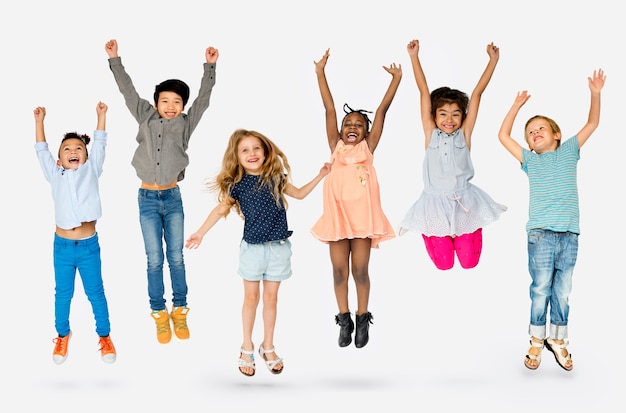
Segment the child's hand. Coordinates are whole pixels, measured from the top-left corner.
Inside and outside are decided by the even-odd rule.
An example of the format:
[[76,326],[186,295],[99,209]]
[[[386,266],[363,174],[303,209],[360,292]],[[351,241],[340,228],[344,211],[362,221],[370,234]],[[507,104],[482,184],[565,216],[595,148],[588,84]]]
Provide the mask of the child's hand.
[[100,101],[98,103],[96,107],[96,111],[99,116],[106,114],[107,110],[108,110],[108,106],[104,103]]
[[318,73],[323,73],[329,56],[329,50],[331,49],[327,49],[321,59],[317,62],[314,61],[315,67],[315,72]]
[[596,92],[599,93],[603,87],[606,77],[603,70],[601,69],[596,70],[598,71],[594,70],[593,77],[589,77],[588,79],[589,83],[589,87],[592,92]]
[[207,64],[208,63],[214,63],[218,60],[219,54],[218,49],[217,49],[213,47],[208,47],[205,52],[205,56]]
[[518,92],[515,100],[513,104],[514,107],[518,107],[518,108],[524,105],[529,99],[531,97],[525,89],[524,91]]
[[35,120],[36,122],[40,122],[44,120],[46,114],[46,110],[45,107],[36,107],[33,112],[34,114]]
[[496,60],[496,62],[499,58],[499,48],[493,44],[493,42],[488,45],[487,46],[487,52],[491,60]]
[[383,68],[395,78],[396,77],[401,77],[402,75],[402,71],[401,66],[400,64],[396,65],[397,64],[393,63],[388,67],[383,66]]
[[410,56],[415,56],[417,57],[419,50],[419,41],[417,40],[411,40],[407,45],[407,52],[408,52]]
[[197,249],[200,245],[202,241],[203,237],[203,236],[197,233],[193,233],[187,240],[185,244],[185,247],[189,249]]
[[118,45],[116,39],[112,39],[106,43],[105,46],[105,50],[109,58],[113,58],[118,57]]
[[325,176],[329,174],[332,169],[332,163],[326,162],[322,167],[320,170],[319,174],[322,176]]

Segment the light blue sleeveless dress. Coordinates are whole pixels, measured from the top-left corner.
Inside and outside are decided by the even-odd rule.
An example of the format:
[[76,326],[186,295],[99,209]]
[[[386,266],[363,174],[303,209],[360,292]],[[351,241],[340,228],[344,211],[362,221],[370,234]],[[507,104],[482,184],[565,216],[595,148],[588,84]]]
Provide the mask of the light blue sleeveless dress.
[[423,167],[423,178],[424,188],[422,194],[410,208],[401,222],[399,232],[400,236],[409,231],[430,236],[456,236],[473,232],[498,219],[502,212],[506,211],[507,207],[496,202],[484,191],[471,183],[474,173],[474,169],[464,135],[460,129],[449,135],[437,128],[433,132],[429,145],[426,151]]

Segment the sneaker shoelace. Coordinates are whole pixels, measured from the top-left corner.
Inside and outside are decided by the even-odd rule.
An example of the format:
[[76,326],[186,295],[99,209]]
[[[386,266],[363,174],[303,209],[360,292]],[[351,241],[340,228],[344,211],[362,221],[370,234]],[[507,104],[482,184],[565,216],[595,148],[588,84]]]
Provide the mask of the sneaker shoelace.
[[185,318],[176,318],[172,317],[172,319],[175,331],[176,330],[186,330],[188,329]]
[[164,333],[167,333],[169,330],[170,329],[169,320],[165,320],[161,321],[157,321],[156,323],[157,331],[158,334]]
[[100,350],[102,354],[106,354],[115,353],[115,350],[112,341],[107,337],[101,337],[99,341],[100,345]]
[[67,346],[68,340],[66,340],[66,337],[57,337],[52,340],[55,344],[54,354],[60,354],[62,355],[66,353]]

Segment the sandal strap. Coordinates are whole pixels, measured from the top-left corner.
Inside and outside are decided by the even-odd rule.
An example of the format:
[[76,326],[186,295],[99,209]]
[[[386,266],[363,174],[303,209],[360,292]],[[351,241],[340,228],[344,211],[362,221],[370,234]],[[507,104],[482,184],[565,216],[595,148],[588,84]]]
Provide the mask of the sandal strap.
[[246,350],[242,347],[241,349],[240,347],[240,352],[243,354],[249,355],[253,355],[254,353],[254,348],[251,350]]
[[540,342],[534,341],[536,340],[531,339],[530,341],[531,347],[533,347],[543,349],[545,344],[544,340],[543,340]]
[[262,356],[268,353],[275,353],[275,347],[273,347],[270,349],[265,350],[261,344],[259,351]]
[[271,369],[272,369],[278,364],[283,362],[283,359],[279,357],[280,358],[278,358],[274,360],[265,360],[266,365]]

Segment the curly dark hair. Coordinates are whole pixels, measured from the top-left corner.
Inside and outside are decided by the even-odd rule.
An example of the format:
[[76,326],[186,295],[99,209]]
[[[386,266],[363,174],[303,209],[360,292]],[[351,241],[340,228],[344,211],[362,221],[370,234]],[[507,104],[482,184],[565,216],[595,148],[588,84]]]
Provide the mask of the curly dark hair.
[[65,140],[72,139],[76,139],[80,140],[84,143],[85,147],[86,155],[88,156],[87,146],[90,142],[91,138],[86,134],[79,134],[76,132],[69,132],[65,133],[61,141],[62,144]]

